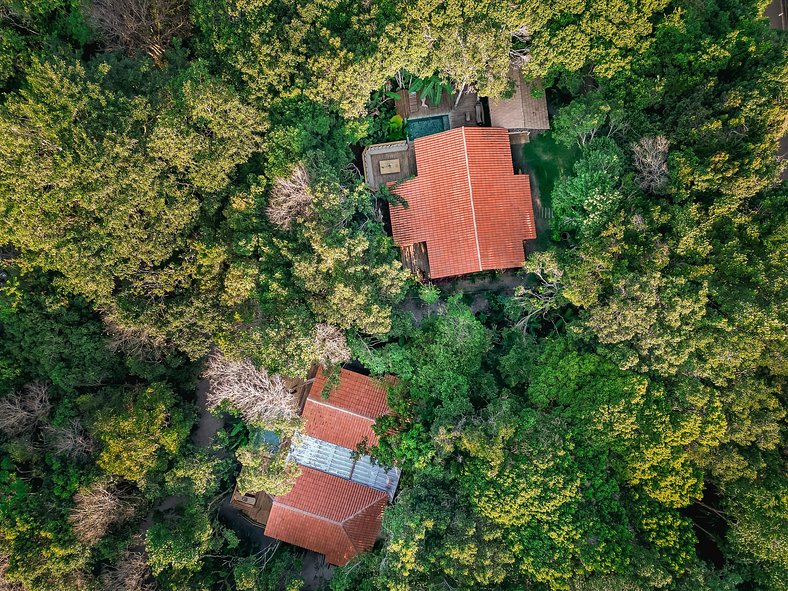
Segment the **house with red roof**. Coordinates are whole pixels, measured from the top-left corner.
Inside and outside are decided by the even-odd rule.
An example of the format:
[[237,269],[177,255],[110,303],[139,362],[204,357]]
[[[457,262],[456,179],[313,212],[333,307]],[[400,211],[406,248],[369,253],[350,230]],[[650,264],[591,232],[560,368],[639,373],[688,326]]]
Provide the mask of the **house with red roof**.
[[367,146],[361,154],[366,185],[375,191],[386,185],[408,205],[389,204],[394,242],[399,246],[403,264],[422,279],[452,277],[482,271],[520,267],[526,257],[524,241],[536,239],[536,227],[524,148],[533,136],[549,129],[548,106],[540,80],[526,80],[518,64],[512,64],[509,71],[512,92],[509,97],[496,99],[478,96],[473,90],[464,89],[460,94],[442,94],[436,104],[431,97],[403,89],[394,94],[397,115],[405,124],[406,139]]
[[303,406],[304,427],[290,442],[290,458],[299,464],[301,472],[289,494],[273,497],[264,493],[246,495],[234,494],[233,503],[255,522],[264,527],[266,536],[323,554],[329,564],[342,566],[357,555],[372,548],[379,535],[384,510],[395,494],[400,474],[397,468],[387,469],[377,464],[368,456],[355,453],[360,443],[377,444],[377,437],[371,429],[378,417],[388,413],[386,383],[347,369],[341,369],[337,380],[328,378],[318,366]]
[[420,270],[429,278],[443,278],[490,270],[520,267],[525,259],[524,241],[535,239],[536,234],[529,176],[514,174],[509,134],[505,128],[464,126],[414,139],[416,176],[393,186],[392,191],[405,200],[406,204],[393,204],[389,207],[394,241],[403,251],[403,260],[408,261],[408,250],[413,253],[410,258],[421,261]]

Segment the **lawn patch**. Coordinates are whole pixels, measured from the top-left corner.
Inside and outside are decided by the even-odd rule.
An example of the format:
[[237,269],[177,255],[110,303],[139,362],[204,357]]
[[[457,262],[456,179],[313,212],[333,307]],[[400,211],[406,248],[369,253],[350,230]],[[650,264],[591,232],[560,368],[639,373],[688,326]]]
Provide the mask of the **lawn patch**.
[[529,142],[523,145],[526,166],[535,176],[538,184],[542,202],[542,206],[547,208],[552,207],[551,195],[555,182],[560,178],[569,174],[575,161],[579,156],[579,148],[575,146],[569,148],[557,143],[553,138],[549,131],[532,137]]

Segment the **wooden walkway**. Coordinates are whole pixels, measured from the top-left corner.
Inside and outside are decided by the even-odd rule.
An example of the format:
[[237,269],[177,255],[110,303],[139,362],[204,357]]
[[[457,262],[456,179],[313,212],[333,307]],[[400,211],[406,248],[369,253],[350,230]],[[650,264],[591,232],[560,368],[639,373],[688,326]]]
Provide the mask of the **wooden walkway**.
[[421,281],[425,281],[429,279],[430,275],[430,271],[429,262],[427,254],[427,246],[425,242],[422,242],[414,244],[400,247],[401,260],[404,267],[409,270]]
[[554,214],[552,208],[545,208],[541,206],[537,208],[537,214],[540,218],[545,219],[552,219]]

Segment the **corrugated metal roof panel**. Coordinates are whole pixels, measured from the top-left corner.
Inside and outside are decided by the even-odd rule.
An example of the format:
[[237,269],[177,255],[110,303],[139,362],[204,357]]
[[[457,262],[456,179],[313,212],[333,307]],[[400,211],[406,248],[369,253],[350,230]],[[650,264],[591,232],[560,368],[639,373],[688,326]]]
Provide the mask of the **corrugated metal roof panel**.
[[293,438],[290,450],[290,458],[301,465],[352,481],[387,493],[392,500],[399,481],[400,473],[399,469],[395,468],[388,470],[372,461],[371,456],[364,455],[354,459],[352,450],[303,434],[297,433]]
[[296,434],[291,444],[290,455],[292,459],[301,465],[316,469],[343,478],[350,479],[355,462],[351,450],[304,434]]
[[352,481],[356,482],[387,493],[392,501],[400,478],[400,471],[397,467],[386,470],[383,466],[373,463],[372,459],[368,456],[361,456],[356,462],[351,478]]

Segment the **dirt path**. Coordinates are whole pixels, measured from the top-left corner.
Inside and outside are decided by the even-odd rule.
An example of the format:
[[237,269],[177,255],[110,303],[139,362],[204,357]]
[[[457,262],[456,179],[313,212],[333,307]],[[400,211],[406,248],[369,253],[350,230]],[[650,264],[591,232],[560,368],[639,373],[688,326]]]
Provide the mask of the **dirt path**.
[[332,578],[335,568],[327,564],[323,555],[308,551],[304,556],[301,576],[304,581],[303,591],[317,591],[325,588],[325,583]]
[[771,27],[784,30],[788,29],[788,1],[784,0],[773,0],[766,8],[764,13],[769,19]]
[[192,433],[190,439],[196,446],[207,447],[215,435],[224,426],[224,418],[213,415],[208,408],[207,403],[207,396],[209,388],[209,382],[206,380],[200,380],[197,385],[197,403],[199,414],[197,429]]
[[[192,432],[190,439],[195,446],[208,447],[218,432],[225,425],[225,417],[212,414],[208,408],[207,397],[210,386],[208,380],[201,380],[197,385],[197,403],[199,414],[197,428]],[[265,536],[261,527],[252,523],[245,518],[240,511],[231,505],[231,495],[228,494],[222,501],[218,509],[218,514],[221,521],[261,550],[276,542],[273,538]],[[217,453],[221,457],[227,456],[227,450],[223,449]]]

